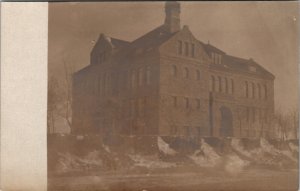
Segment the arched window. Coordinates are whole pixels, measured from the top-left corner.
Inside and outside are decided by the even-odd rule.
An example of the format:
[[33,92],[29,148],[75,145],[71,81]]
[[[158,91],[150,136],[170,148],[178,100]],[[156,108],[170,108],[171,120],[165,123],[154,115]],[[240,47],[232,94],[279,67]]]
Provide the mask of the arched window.
[[148,84],[149,85],[151,81],[151,73],[150,66],[147,66],[146,69],[146,84]]
[[211,82],[210,91],[215,91],[215,78],[212,74],[211,78]]
[[231,94],[235,93],[234,92],[234,82],[232,78],[231,80]]
[[196,79],[199,80],[200,80],[200,71],[198,69],[196,72]]
[[261,99],[261,88],[260,84],[257,84],[258,92],[258,98]]
[[267,99],[267,87],[268,86],[264,85],[264,98]]
[[176,65],[173,65],[172,68],[172,74],[175,78],[177,75],[177,69]]
[[218,76],[218,84],[219,90],[217,91],[222,92],[222,81],[220,76]]
[[256,91],[255,93],[256,90],[255,85],[252,81],[251,85],[252,83],[252,98],[256,98],[255,97]]
[[189,76],[189,72],[188,68],[184,68],[184,78],[188,78]]
[[245,81],[245,95],[248,99],[249,96],[249,92],[248,83],[249,82]]
[[227,78],[224,78],[225,82],[225,92],[228,93],[228,82]]

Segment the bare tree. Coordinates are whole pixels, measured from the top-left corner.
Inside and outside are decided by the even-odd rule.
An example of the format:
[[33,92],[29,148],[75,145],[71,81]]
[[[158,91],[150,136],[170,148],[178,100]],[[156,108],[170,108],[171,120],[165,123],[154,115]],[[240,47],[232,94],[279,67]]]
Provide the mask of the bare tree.
[[293,110],[291,114],[292,118],[293,130],[295,140],[296,139],[298,139],[298,135],[299,121],[299,114],[298,109],[294,109],[296,110]]
[[72,123],[71,116],[72,118],[72,75],[74,71],[74,68],[66,63],[65,59],[63,59],[64,73],[64,79],[63,88],[64,92],[62,98],[63,96],[63,102],[64,108],[63,106],[62,116],[67,122],[69,127],[71,127]]
[[293,135],[293,138],[298,138],[298,122],[299,124],[298,110],[293,110],[289,112],[284,114],[283,112],[277,112],[275,116],[276,121],[279,127],[279,131],[281,139],[284,140],[291,138],[289,135]]
[[55,133],[55,113],[57,112],[59,103],[61,100],[61,98],[59,94],[59,88],[57,79],[54,76],[50,76],[49,78],[48,85],[48,100],[47,121],[47,132],[50,133]]

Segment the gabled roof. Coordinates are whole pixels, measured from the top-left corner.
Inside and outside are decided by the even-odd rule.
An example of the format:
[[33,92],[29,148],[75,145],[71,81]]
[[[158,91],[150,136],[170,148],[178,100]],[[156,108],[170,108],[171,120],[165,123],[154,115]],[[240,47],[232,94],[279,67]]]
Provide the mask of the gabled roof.
[[[209,55],[213,52],[222,55],[222,63],[221,65],[217,64],[212,64],[213,67],[224,68],[228,68],[241,71],[259,75],[265,75],[269,77],[274,79],[274,75],[268,71],[260,65],[253,60],[251,59],[246,59],[233,56],[227,54],[223,51],[208,43],[206,44],[200,41],[198,42],[203,46],[205,50]],[[251,67],[255,68],[255,71],[251,71]]]
[[122,48],[129,45],[130,43],[130,42],[123,40],[115,38],[110,37],[112,45],[117,48]]
[[[274,79],[274,75],[257,63],[252,59],[245,59],[225,54],[225,55],[222,56],[222,62],[221,66],[225,68],[229,68],[253,74],[266,76]],[[251,70],[252,67],[255,70]],[[215,64],[213,65],[217,65],[219,64]]]
[[[115,48],[119,49],[118,55],[121,56],[118,58],[123,58],[123,56],[127,56],[135,54],[142,54],[160,46],[162,44],[168,40],[180,31],[173,33],[168,32],[165,28],[165,25],[162,25],[131,42],[119,39],[106,36],[102,34],[105,39]],[[245,59],[229,55],[220,49],[208,43],[204,43],[198,40],[198,41],[204,49],[209,56],[213,52],[222,55],[222,64],[212,64],[211,67],[223,69],[227,68],[254,74],[259,75],[264,75],[270,78],[274,79],[274,75],[265,69],[257,63],[251,59]],[[254,69],[255,71],[251,70]]]
[[225,53],[225,52],[208,43],[206,44],[198,40],[198,41],[204,48],[207,54],[210,55],[211,52],[214,52],[222,55],[227,53]]
[[159,46],[165,42],[177,33],[178,32],[172,33],[170,33],[165,30],[165,26],[163,25],[160,26],[142,36],[131,42],[130,47],[131,53],[136,50],[138,49],[142,51],[147,51],[148,49],[155,48]]

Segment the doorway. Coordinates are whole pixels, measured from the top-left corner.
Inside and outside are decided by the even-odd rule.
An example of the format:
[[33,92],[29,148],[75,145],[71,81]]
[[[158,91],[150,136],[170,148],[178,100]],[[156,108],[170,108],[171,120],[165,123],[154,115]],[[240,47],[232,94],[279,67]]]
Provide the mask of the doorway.
[[232,113],[230,109],[224,106],[223,106],[220,108],[221,116],[220,136],[225,137],[232,137],[233,135],[233,126],[232,128],[233,120]]

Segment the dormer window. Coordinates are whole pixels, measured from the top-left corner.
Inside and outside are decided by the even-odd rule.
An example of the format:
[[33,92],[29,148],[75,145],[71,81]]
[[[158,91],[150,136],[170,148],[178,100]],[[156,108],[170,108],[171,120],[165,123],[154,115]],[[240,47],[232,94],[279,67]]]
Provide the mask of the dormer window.
[[222,60],[222,56],[220,54],[213,52],[211,54],[211,59],[212,59],[214,64],[221,64],[222,63],[221,58]]
[[252,66],[250,66],[248,67],[249,71],[254,72],[256,72],[256,67]]
[[182,41],[178,41],[178,54],[181,55],[182,55]]
[[191,44],[191,56],[194,57],[195,57],[195,44]]
[[137,55],[142,53],[143,51],[143,49],[139,48],[135,50],[135,52]]
[[188,57],[195,57],[195,45],[194,43],[186,42],[179,40],[178,39],[177,46],[177,53],[178,55],[182,55]]
[[185,42],[185,56],[188,56],[189,54],[189,43],[187,42]]

